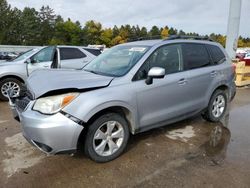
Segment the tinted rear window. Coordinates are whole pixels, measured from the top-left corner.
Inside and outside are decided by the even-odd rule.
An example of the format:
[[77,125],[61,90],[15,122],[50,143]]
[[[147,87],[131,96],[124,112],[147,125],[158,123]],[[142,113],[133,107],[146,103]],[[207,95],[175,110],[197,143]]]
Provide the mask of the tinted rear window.
[[102,52],[98,49],[90,49],[86,48],[86,50],[84,47],[84,51],[85,50],[96,56],[100,55],[101,53]]
[[76,59],[78,59],[86,57],[86,56],[83,52],[76,48],[60,48],[60,56],[61,60]]
[[183,44],[182,47],[183,56],[184,64],[184,69],[186,70],[198,68],[208,66],[210,65],[210,60],[209,55],[206,48],[203,44]]
[[226,58],[224,54],[221,49],[217,46],[211,45],[207,45],[207,46],[209,50],[214,64],[218,64],[222,63],[225,59]]

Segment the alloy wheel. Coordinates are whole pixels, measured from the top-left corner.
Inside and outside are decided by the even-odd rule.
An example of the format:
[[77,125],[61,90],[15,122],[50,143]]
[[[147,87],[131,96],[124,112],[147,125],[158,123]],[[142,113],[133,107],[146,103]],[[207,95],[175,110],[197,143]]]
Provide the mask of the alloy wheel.
[[224,112],[226,104],[226,101],[223,95],[218,95],[215,99],[213,103],[212,112],[213,116],[217,118],[221,116]]
[[17,83],[9,81],[9,82],[4,83],[1,88],[1,92],[3,96],[7,98],[8,96],[8,91],[11,90],[12,92],[12,97],[17,97],[19,95],[20,91],[20,87]]
[[118,122],[116,121],[109,121],[104,123],[97,129],[97,130],[94,135],[93,142],[93,146],[96,153],[101,156],[109,156],[115,153],[121,147],[124,140],[124,137],[125,135],[123,126]]

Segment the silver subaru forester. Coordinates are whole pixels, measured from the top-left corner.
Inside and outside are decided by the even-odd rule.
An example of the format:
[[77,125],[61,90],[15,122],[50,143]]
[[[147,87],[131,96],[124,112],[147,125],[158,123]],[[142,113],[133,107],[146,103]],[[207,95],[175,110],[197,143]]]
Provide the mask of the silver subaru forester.
[[15,98],[10,97],[10,104],[16,119],[21,122],[24,137],[32,144],[48,154],[71,153],[77,150],[79,146],[83,146],[86,155],[96,162],[105,162],[115,159],[125,150],[130,134],[134,134],[179,121],[199,113],[207,120],[213,122],[219,121],[226,111],[228,104],[233,98],[236,91],[234,81],[234,69],[227,54],[221,45],[201,38],[184,39],[179,36],[163,40],[153,40],[132,42],[116,46],[110,49],[85,66],[82,70],[42,70],[33,72],[27,82],[27,90]]

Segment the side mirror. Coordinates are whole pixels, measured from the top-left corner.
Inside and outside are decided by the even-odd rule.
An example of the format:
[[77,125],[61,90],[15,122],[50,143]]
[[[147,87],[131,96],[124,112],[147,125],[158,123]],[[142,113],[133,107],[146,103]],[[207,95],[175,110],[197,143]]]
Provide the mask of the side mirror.
[[30,58],[26,60],[25,63],[29,64],[33,64],[37,62],[37,61],[32,58]]
[[25,63],[27,64],[31,64],[31,59],[30,58],[26,60]]
[[148,75],[146,80],[146,84],[149,85],[153,83],[153,79],[161,79],[165,77],[165,69],[163,68],[157,67],[153,67],[149,70]]
[[31,64],[37,63],[38,61],[32,58],[30,60]]

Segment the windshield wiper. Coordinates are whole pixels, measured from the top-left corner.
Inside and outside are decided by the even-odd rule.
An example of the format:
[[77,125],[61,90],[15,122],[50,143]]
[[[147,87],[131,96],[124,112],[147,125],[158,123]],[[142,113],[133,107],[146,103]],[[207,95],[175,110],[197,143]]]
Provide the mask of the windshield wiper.
[[85,71],[90,72],[96,74],[100,74],[98,72],[93,70],[83,69]]

